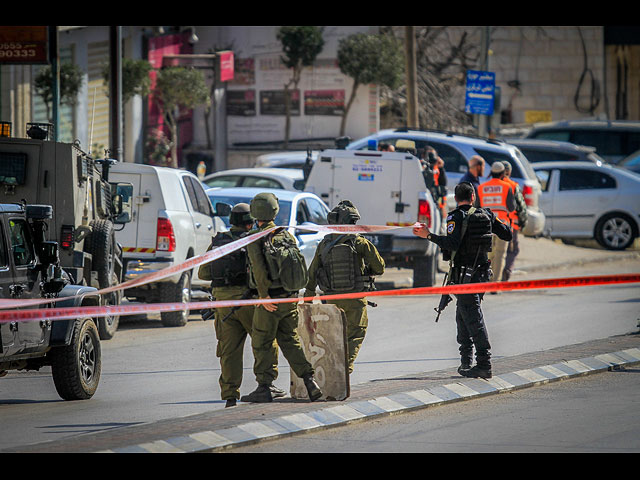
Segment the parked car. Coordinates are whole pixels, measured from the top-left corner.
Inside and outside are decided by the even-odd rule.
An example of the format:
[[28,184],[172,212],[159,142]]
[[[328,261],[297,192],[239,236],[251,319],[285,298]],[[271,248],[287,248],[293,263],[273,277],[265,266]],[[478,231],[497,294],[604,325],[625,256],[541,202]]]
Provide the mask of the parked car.
[[[267,154],[259,155],[256,159],[255,167],[287,168],[302,169],[305,164],[308,155],[307,151],[285,151],[283,152],[276,152]],[[317,151],[311,151],[311,155],[312,161],[315,161],[319,152]]]
[[[0,377],[5,376],[9,370],[38,370],[45,366],[50,366],[55,388],[63,400],[78,400],[91,398],[97,389],[101,373],[101,345],[96,318],[83,317],[69,320],[44,319],[39,321],[13,321],[0,323]],[[53,217],[52,206],[43,205],[0,204],[0,298],[26,300],[58,297],[55,307],[97,306],[100,302],[96,288],[71,284],[69,276],[60,266],[58,242],[45,241],[47,228],[46,222]],[[7,382],[2,388],[11,388]],[[42,305],[35,308],[46,308]]]
[[630,247],[639,234],[640,190],[640,176],[621,168],[606,164],[598,165],[591,162],[541,162],[533,165],[542,186],[540,205],[546,216],[547,222],[545,229],[547,234],[554,238],[568,239],[595,238],[601,246],[608,249],[621,250]]
[[[426,223],[431,231],[440,233],[443,222],[432,196],[425,183],[419,159],[409,153],[331,149],[322,151],[313,166],[306,184],[306,190],[316,194],[325,201],[330,208],[334,208],[341,200],[350,200],[355,204],[361,215],[360,224],[407,227],[417,222]],[[435,244],[413,235],[408,227],[383,233],[363,235],[376,246],[388,267],[409,268],[413,270],[413,286],[418,287],[434,285],[437,269],[439,250]]]
[[640,150],[638,150],[626,157],[617,164],[620,167],[627,169],[636,173],[640,173]]
[[416,149],[424,149],[428,146],[433,147],[444,161],[447,180],[448,195],[447,202],[449,209],[454,209],[453,189],[463,175],[467,172],[469,159],[476,154],[482,156],[486,162],[485,174],[489,175],[491,164],[496,161],[508,160],[512,167],[512,179],[520,185],[527,205],[528,215],[528,221],[523,233],[528,236],[537,236],[543,233],[545,218],[537,203],[540,195],[540,185],[530,164],[518,148],[503,141],[455,133],[429,130],[412,130],[405,128],[383,130],[353,142],[347,146],[347,150],[368,150],[370,140],[389,143],[395,146],[399,140],[411,140],[415,142]]
[[564,141],[580,145],[586,145],[595,147],[598,154],[608,162],[616,164],[623,158],[640,148],[640,122],[626,121],[611,121],[578,120],[574,121],[564,121],[538,125],[531,129],[525,137],[530,138]]
[[[116,239],[122,246],[126,281],[149,273],[181,263],[188,259],[205,253],[214,235],[225,228],[224,223],[215,214],[202,185],[196,176],[185,170],[122,162],[113,166],[109,177],[114,180],[125,180],[133,184],[133,194],[130,200],[133,205],[132,219],[124,228],[116,232]],[[191,289],[207,289],[209,283],[192,276],[192,271],[186,271],[152,283],[125,290],[123,295],[130,299],[148,303],[165,302],[189,302],[191,298]],[[186,309],[182,311],[165,312],[160,315],[164,326],[186,326],[189,311]]]
[[[307,263],[307,267],[311,264],[318,244],[326,234],[310,230],[305,230],[304,225],[327,225],[327,215],[330,211],[326,204],[318,197],[312,193],[291,191],[280,189],[252,188],[239,187],[237,188],[211,188],[205,191],[215,209],[221,210],[216,206],[221,203],[233,206],[238,203],[250,203],[254,196],[262,192],[271,192],[278,198],[280,207],[277,217],[274,221],[276,225],[289,226],[288,230],[296,238],[299,247]],[[220,217],[228,227],[230,226],[228,217]]]
[[266,168],[245,168],[226,170],[207,175],[202,179],[202,183],[207,187],[220,187],[224,188],[233,187],[249,187],[279,189],[292,190],[303,190],[304,186],[303,172],[301,169],[287,168]]
[[525,156],[530,163],[557,161],[589,161],[595,163],[606,163],[606,161],[596,153],[596,147],[577,145],[568,142],[539,139],[532,139],[524,138],[522,139],[507,139],[506,142],[517,147]]

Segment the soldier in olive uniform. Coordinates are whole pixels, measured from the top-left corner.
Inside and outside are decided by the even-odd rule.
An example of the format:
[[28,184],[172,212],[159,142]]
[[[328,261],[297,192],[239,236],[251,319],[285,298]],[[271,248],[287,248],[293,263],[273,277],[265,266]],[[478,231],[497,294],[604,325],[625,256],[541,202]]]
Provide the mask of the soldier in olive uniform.
[[[453,266],[450,273],[450,283],[456,284],[489,282],[492,274],[487,253],[491,250],[491,238],[493,232],[501,239],[508,242],[512,237],[511,229],[497,218],[490,209],[472,207],[475,200],[474,186],[469,182],[462,182],[455,187],[455,199],[458,205],[447,217],[447,235],[443,236],[431,233],[425,225],[413,228],[413,233],[419,237],[426,238],[440,247],[451,257]],[[458,371],[463,377],[486,378],[492,377],[490,345],[481,307],[483,293],[457,294],[456,322],[461,364]],[[476,351],[476,365],[471,367],[473,350],[474,346]]]
[[[314,379],[314,370],[304,354],[297,331],[298,325],[298,317],[297,302],[260,304],[256,306],[253,319],[252,346],[255,359],[254,371],[258,385],[257,389],[248,395],[241,397],[241,401],[256,402],[270,402],[274,398],[284,396],[285,392],[272,384],[277,377],[278,348],[280,348],[295,374],[304,381],[311,401],[319,399],[323,394]],[[260,299],[292,297],[298,296],[298,292],[286,291],[277,280],[271,278],[263,246],[263,240],[259,240],[248,245],[247,249],[250,269],[250,285],[254,283]],[[258,228],[249,232],[251,234],[266,230],[275,226],[274,220],[279,210],[279,204],[276,196],[267,192],[256,195],[251,202],[251,214],[257,220]],[[295,240],[287,230],[279,232],[295,244]]]
[[[246,337],[251,334],[254,306],[216,308],[214,323],[217,341],[216,355],[220,358],[221,372],[219,379],[222,400],[226,400],[226,407],[232,407],[240,397],[239,390],[242,381],[243,367],[243,351]],[[211,280],[213,297],[217,300],[234,300],[248,297],[247,259],[245,250],[241,249],[200,267],[198,274],[202,280]],[[233,207],[230,215],[231,231],[218,233],[214,238],[209,249],[216,248],[241,238],[251,229],[253,222],[250,212],[250,206],[245,203],[239,203]]]
[[[386,264],[373,244],[358,234],[327,234],[319,244],[309,269],[309,280],[304,294],[305,298],[314,296],[317,285],[326,295],[373,290],[374,275],[383,275]],[[349,373],[353,372],[354,363],[365,336],[368,325],[367,306],[366,298],[331,300],[327,301],[344,311],[347,321],[346,329]],[[349,200],[342,200],[327,216],[328,224],[355,224],[361,218],[357,209]],[[339,248],[345,253],[337,253]]]

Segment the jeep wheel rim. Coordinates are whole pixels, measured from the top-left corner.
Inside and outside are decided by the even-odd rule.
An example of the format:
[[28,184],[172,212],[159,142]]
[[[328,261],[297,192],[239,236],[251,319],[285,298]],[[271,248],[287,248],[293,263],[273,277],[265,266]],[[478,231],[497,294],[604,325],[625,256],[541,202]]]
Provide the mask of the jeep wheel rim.
[[92,336],[88,332],[84,334],[79,350],[79,364],[81,376],[85,383],[91,383],[95,373],[96,355],[95,347]]
[[628,243],[632,237],[632,229],[630,224],[625,219],[618,217],[614,217],[605,222],[602,229],[602,237],[607,244],[613,247],[619,247]]

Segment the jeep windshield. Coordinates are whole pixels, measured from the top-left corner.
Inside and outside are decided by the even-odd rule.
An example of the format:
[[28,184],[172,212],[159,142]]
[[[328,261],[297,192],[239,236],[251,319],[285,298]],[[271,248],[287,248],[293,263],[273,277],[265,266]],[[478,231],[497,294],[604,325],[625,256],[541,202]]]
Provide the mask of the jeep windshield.
[[[210,200],[215,210],[215,205],[218,203],[225,203],[231,205],[232,207],[239,203],[245,203],[250,204],[253,197],[243,197],[219,195],[209,195]],[[278,214],[273,222],[279,226],[284,226],[289,224],[290,222],[291,202],[278,199],[280,208]],[[220,217],[228,228],[230,228],[229,217],[227,216],[220,216]]]

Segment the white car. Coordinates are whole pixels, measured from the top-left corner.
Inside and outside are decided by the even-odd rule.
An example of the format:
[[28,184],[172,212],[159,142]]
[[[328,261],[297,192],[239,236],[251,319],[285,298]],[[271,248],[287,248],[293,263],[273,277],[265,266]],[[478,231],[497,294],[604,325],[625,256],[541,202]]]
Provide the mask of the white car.
[[[122,245],[125,276],[128,280],[181,263],[190,258],[204,254],[216,233],[226,228],[221,219],[216,216],[201,184],[196,176],[185,170],[124,162],[120,162],[111,167],[110,178],[117,181],[130,182],[133,186],[132,198],[127,199],[132,205],[132,220],[116,233],[116,240]],[[124,293],[127,298],[147,303],[162,302],[181,302],[186,304],[190,301],[192,288],[206,289],[209,283],[198,279],[191,271],[186,271],[149,284],[127,289]],[[161,314],[162,323],[167,326],[185,326],[188,320],[188,309],[182,311],[166,312]]]
[[[308,151],[291,151],[277,152],[261,155],[257,157],[255,167],[289,168],[298,169],[302,169],[305,165],[308,154]],[[310,151],[312,163],[315,161],[319,152],[317,151]]]
[[249,187],[292,190],[301,191],[304,187],[303,171],[300,169],[278,168],[268,168],[243,168],[227,170],[213,173],[206,176],[200,181],[207,187],[220,187],[224,188],[233,187]]
[[[280,189],[248,188],[211,188],[205,191],[215,209],[218,202],[233,206],[238,203],[250,203],[254,196],[263,192],[271,192],[278,198],[280,207],[279,212],[274,222],[278,225],[288,225],[290,233],[296,238],[300,250],[304,257],[308,268],[313,260],[317,246],[325,234],[310,230],[304,230],[304,225],[322,225],[327,224],[327,215],[330,211],[326,204],[318,197],[312,193],[288,191]],[[220,216],[220,217],[229,227],[229,218]]]
[[628,248],[639,234],[640,188],[640,176],[624,169],[606,164],[570,161],[572,162],[543,162],[532,164],[542,187],[540,206],[546,216],[546,233],[553,238],[577,239],[582,238],[595,238],[602,247],[613,250],[620,250]]

